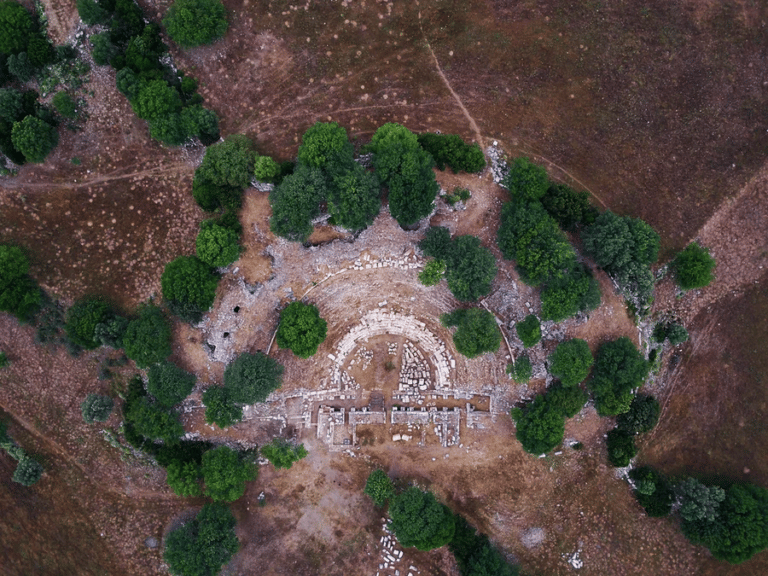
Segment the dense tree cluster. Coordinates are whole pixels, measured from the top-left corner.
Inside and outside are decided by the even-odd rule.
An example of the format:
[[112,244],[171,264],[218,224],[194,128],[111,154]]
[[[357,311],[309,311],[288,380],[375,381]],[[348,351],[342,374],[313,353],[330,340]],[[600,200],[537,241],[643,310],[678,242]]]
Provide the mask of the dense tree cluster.
[[[133,0],[112,0],[97,2],[90,0],[78,0],[77,5],[80,16],[87,23],[108,25],[108,31],[91,36],[94,61],[99,65],[110,64],[117,72],[116,78],[118,90],[128,98],[136,115],[148,122],[150,136],[167,145],[176,146],[197,137],[207,146],[219,138],[218,120],[214,112],[202,107],[202,97],[196,91],[196,82],[163,62],[162,57],[167,51],[167,46],[162,42],[159,24],[145,22],[143,11]],[[201,18],[194,32],[205,35]],[[187,0],[187,4],[201,4],[202,0]],[[184,21],[189,12],[185,12],[178,22]]]
[[486,165],[485,158],[482,150],[477,143],[467,144],[457,135],[424,133],[417,136],[418,143],[432,156],[439,170],[445,170],[446,164],[455,173],[464,172],[473,173],[480,172]]
[[282,469],[290,469],[293,463],[306,457],[308,453],[303,444],[296,446],[282,439],[276,438],[270,443],[264,446],[260,449],[261,455],[269,461],[275,468]]
[[542,319],[559,322],[580,312],[588,312],[597,308],[601,301],[601,292],[598,282],[583,264],[576,264],[565,274],[546,283],[541,292]]
[[203,393],[202,402],[206,408],[205,415],[206,424],[214,424],[222,428],[227,428],[242,420],[243,414],[242,406],[233,402],[230,397],[228,389],[218,386],[211,386]]
[[103,299],[96,297],[86,297],[76,301],[67,311],[65,329],[70,341],[85,349],[93,349],[101,345],[101,340],[97,338],[96,331],[97,326],[108,321],[113,314],[110,306]]
[[526,451],[536,455],[548,452],[561,443],[564,435],[564,419],[574,416],[583,406],[587,400],[587,394],[576,386],[550,388],[545,395],[536,395],[533,401],[523,408],[514,408],[511,413],[516,425],[516,436]]
[[455,518],[449,509],[443,504],[439,503],[431,492],[425,492],[415,487],[411,487],[391,499],[389,505],[390,527],[403,547],[415,547],[420,550],[427,551],[444,546],[452,540],[455,530]]
[[13,88],[0,88],[0,151],[12,161],[17,164],[28,162],[38,163],[42,162],[58,143],[57,121],[55,115],[47,108],[38,102],[38,94],[32,90],[22,92]]
[[0,244],[0,311],[8,312],[14,315],[21,321],[29,321],[40,307],[43,295],[36,282],[28,275],[29,269],[29,261],[20,247]]
[[444,262],[446,267],[445,274],[449,289],[458,300],[467,302],[474,301],[490,293],[492,283],[498,271],[493,253],[481,244],[479,238],[467,235],[459,236],[451,239],[449,231],[443,227],[430,227],[419,245],[425,255]]
[[635,486],[634,494],[639,503],[644,509],[647,515],[651,517],[663,517],[669,515],[675,500],[675,494],[672,483],[663,475],[654,469],[647,467],[640,467],[629,470],[629,476]]
[[671,265],[674,272],[677,283],[684,290],[705,287],[711,283],[713,279],[712,271],[715,269],[716,262],[707,249],[703,248],[694,242],[690,244],[676,256]]
[[204,313],[210,309],[214,302],[219,279],[218,275],[213,267],[195,256],[180,256],[170,262],[166,265],[161,278],[161,284],[163,297],[169,309],[175,314],[184,320],[190,322],[198,322]]
[[363,492],[368,495],[376,506],[381,507],[385,505],[395,494],[394,486],[391,480],[382,469],[375,469],[369,475]]
[[653,333],[653,339],[662,344],[667,339],[673,347],[688,340],[689,336],[688,331],[681,325],[673,321],[661,321],[656,324]]
[[469,309],[457,309],[451,313],[442,315],[441,322],[448,327],[458,327],[453,336],[453,341],[457,351],[469,358],[474,358],[484,353],[497,351],[500,345],[502,336],[494,315],[485,309],[473,308]]
[[600,347],[597,353],[592,378],[587,385],[594,396],[597,412],[602,416],[615,416],[628,411],[633,400],[632,390],[642,385],[648,373],[649,365],[629,338],[622,337],[616,340],[605,343]]
[[253,175],[254,164],[258,156],[254,150],[251,141],[243,135],[235,134],[229,136],[224,140],[208,147],[200,166],[196,169],[192,187],[193,196],[200,207],[207,211],[212,212],[220,208],[236,211],[242,206],[242,192],[249,184]]
[[589,374],[594,361],[588,343],[581,339],[575,338],[559,343],[548,359],[549,371],[553,376],[561,381],[564,386],[575,386],[584,381]]
[[645,394],[638,394],[633,397],[628,411],[618,415],[616,420],[618,428],[632,434],[639,434],[646,433],[652,430],[658,422],[660,415],[660,406],[658,400],[652,396]]
[[108,396],[93,394],[92,393],[87,395],[81,406],[81,413],[84,421],[89,424],[96,422],[105,422],[109,417],[113,409],[114,403],[112,398]]
[[629,465],[632,458],[636,457],[637,451],[634,434],[621,429],[616,428],[607,432],[606,443],[608,454],[608,459],[611,464],[616,467],[625,467]]
[[211,43],[225,35],[228,25],[226,14],[226,10],[220,0],[175,0],[162,21],[170,37],[181,46],[187,48]]
[[193,461],[180,461],[176,460],[167,465],[167,476],[166,481],[176,495],[182,497],[195,497],[202,495],[202,490],[200,483],[202,476],[200,465]]
[[318,308],[311,304],[307,304],[297,301],[291,303],[281,311],[279,324],[276,336],[277,345],[281,348],[290,349],[295,355],[301,358],[309,358],[317,352],[318,347],[325,339],[327,332],[327,322],[320,317]]
[[235,533],[236,521],[228,506],[218,503],[206,504],[192,521],[186,523],[169,533],[166,541],[163,559],[168,564],[170,573],[176,576],[215,576],[239,549],[239,542]]

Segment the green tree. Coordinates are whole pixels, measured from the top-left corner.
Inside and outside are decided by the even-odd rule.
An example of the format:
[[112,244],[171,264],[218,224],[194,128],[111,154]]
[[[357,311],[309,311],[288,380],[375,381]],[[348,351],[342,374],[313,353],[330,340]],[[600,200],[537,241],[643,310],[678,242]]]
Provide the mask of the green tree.
[[24,155],[26,161],[33,163],[42,163],[51,151],[55,148],[58,143],[58,133],[56,128],[34,116],[27,116],[22,120],[13,124],[12,133],[12,141],[15,148]]
[[517,358],[515,362],[507,364],[507,372],[516,383],[527,383],[532,377],[533,373],[531,361],[527,355],[522,355]]
[[226,9],[220,0],[176,0],[163,19],[163,23],[170,37],[181,46],[187,48],[211,43],[224,36],[228,27]]
[[83,22],[88,25],[93,25],[105,23],[109,18],[110,14],[108,10],[103,7],[94,0],[77,0],[76,4],[78,13]]
[[182,105],[180,94],[176,89],[167,84],[165,80],[158,79],[156,80],[151,80],[142,85],[135,99],[131,102],[135,113],[141,119],[152,121],[159,118],[164,118],[172,114],[180,112]]
[[123,337],[123,345],[126,355],[135,361],[140,368],[146,368],[167,358],[171,353],[171,327],[160,309],[152,304],[141,306],[138,312],[138,317],[130,322]]
[[193,520],[172,531],[167,538],[163,559],[169,566],[170,573],[176,576],[215,576],[239,549],[239,543],[234,529],[236,521],[228,506],[218,503],[206,504]]
[[101,345],[101,341],[96,338],[96,327],[100,324],[108,321],[112,315],[111,307],[101,298],[88,296],[76,301],[67,311],[65,329],[69,340],[85,349],[93,349]]
[[196,239],[196,249],[198,258],[205,263],[216,268],[226,267],[237,259],[240,253],[240,235],[233,229],[222,225],[215,219],[201,221],[200,230]]
[[228,186],[242,190],[248,186],[252,177],[255,155],[251,141],[244,135],[235,134],[227,137],[224,141],[208,147],[202,162],[196,171],[196,178],[200,177],[217,186]]
[[515,327],[518,336],[525,347],[529,348],[537,344],[541,339],[542,335],[540,321],[535,315],[530,314],[523,320],[517,323]]
[[196,322],[200,320],[203,314],[211,308],[214,301],[219,280],[219,276],[211,266],[194,256],[180,256],[168,263],[165,268],[161,278],[162,295],[172,312],[188,322]]
[[11,0],[5,0],[0,3],[0,53],[7,54],[15,54],[25,51],[34,33],[34,25],[30,14],[22,5],[15,1]]
[[644,509],[649,517],[664,517],[670,514],[675,498],[674,492],[670,483],[663,475],[649,467],[640,467],[629,470],[629,476],[634,482],[636,487],[635,492],[635,496],[639,503]]
[[542,319],[559,322],[580,312],[586,312],[596,309],[601,303],[601,294],[599,283],[583,265],[579,264],[572,268],[563,276],[548,282],[541,292]]
[[269,156],[258,155],[254,161],[254,176],[258,182],[274,182],[280,171],[280,167],[278,163]]
[[527,157],[518,157],[513,160],[509,166],[509,171],[503,179],[501,185],[508,189],[513,196],[530,200],[539,200],[547,191],[549,184],[548,177],[545,168],[533,163]]
[[202,495],[202,490],[199,482],[202,477],[202,472],[200,466],[196,462],[190,461],[185,462],[175,461],[169,464],[167,468],[167,483],[176,495],[182,497],[194,497]]
[[548,358],[549,371],[552,375],[560,380],[564,386],[575,386],[586,379],[594,362],[592,354],[586,341],[575,338],[560,343]]
[[89,424],[96,422],[105,422],[109,417],[113,409],[114,403],[112,398],[108,396],[99,395],[91,393],[87,395],[81,406],[81,413],[84,421]]
[[683,343],[688,340],[689,336],[688,332],[682,325],[672,322],[674,323],[670,323],[667,329],[666,337],[673,346]]
[[291,303],[280,312],[280,321],[276,336],[277,343],[281,348],[288,349],[301,358],[308,358],[316,353],[319,345],[324,341],[327,333],[327,322],[319,316],[319,311],[316,306],[296,301]]
[[100,343],[100,345],[111,347],[116,349],[121,348],[124,335],[130,322],[127,318],[117,315],[113,314],[95,326],[94,331],[94,339]]
[[26,52],[22,52],[8,56],[7,65],[9,72],[21,82],[26,82],[32,79],[35,74],[35,67]]
[[68,119],[75,119],[77,116],[77,107],[76,103],[68,93],[63,91],[59,91],[54,96],[52,102],[59,114]]
[[0,369],[8,367],[10,365],[10,361],[6,353],[4,352],[0,352]]
[[424,492],[415,487],[411,487],[390,500],[389,513],[391,520],[390,526],[400,543],[404,547],[415,547],[420,550],[427,551],[444,546],[451,541],[455,531],[455,520],[453,515],[447,507],[437,501],[431,492]]
[[173,363],[168,361],[164,361],[153,365],[148,369],[148,379],[147,390],[163,406],[170,407],[184,400],[191,392],[194,387],[196,380],[196,376],[184,370]]
[[632,458],[637,454],[637,450],[634,440],[634,435],[622,430],[616,428],[608,432],[606,442],[609,462],[616,467],[625,467],[629,465]]
[[205,415],[206,424],[215,424],[223,429],[233,425],[242,420],[243,414],[242,407],[234,403],[231,399],[227,389],[217,386],[212,386],[203,393],[202,401],[206,408]]
[[312,220],[320,214],[320,204],[327,196],[326,180],[321,170],[308,167],[300,164],[294,172],[284,178],[282,182],[270,192],[269,199],[272,210],[272,216],[270,220],[270,229],[277,235],[292,241],[305,242],[312,232]]
[[431,226],[426,230],[424,239],[419,242],[419,247],[426,256],[445,261],[449,258],[452,245],[450,233],[446,227],[437,227]]
[[557,222],[560,227],[567,231],[574,231],[583,226],[590,226],[600,213],[589,203],[589,194],[585,191],[576,191],[563,184],[550,183],[545,194],[541,199],[541,203],[547,211]]
[[258,402],[264,402],[270,393],[280,387],[282,382],[283,366],[273,359],[258,351],[256,354],[242,353],[231,363],[226,367],[224,375],[224,384],[233,402],[244,404],[252,404]]
[[40,478],[44,470],[42,465],[31,457],[24,455],[19,460],[16,468],[12,477],[13,481],[28,487],[36,483]]
[[444,170],[447,164],[451,169],[455,174],[461,171],[472,173],[480,172],[486,164],[483,152],[476,143],[471,145],[467,144],[457,135],[426,133],[418,135],[418,143],[432,156],[440,170]]
[[418,276],[420,282],[425,286],[432,286],[438,284],[444,275],[447,266],[443,260],[431,259],[425,266]]
[[565,386],[561,384],[550,387],[547,392],[546,397],[548,404],[565,418],[570,418],[579,413],[588,400],[588,394],[583,390],[577,386]]
[[479,238],[467,235],[453,238],[446,262],[446,278],[448,287],[454,296],[460,301],[474,301],[490,293],[492,283],[498,271],[495,258],[491,252],[481,244]]
[[459,352],[469,358],[474,358],[486,352],[494,352],[498,349],[501,342],[501,334],[494,315],[489,311],[477,308],[458,309],[449,314],[444,314],[441,318],[441,322],[448,327],[456,326],[457,330],[453,336],[454,345]]
[[759,486],[734,484],[727,489],[725,500],[720,503],[718,517],[713,521],[683,521],[682,528],[685,535],[695,544],[700,544],[709,548],[715,558],[736,564],[747,560],[757,553],[768,547],[768,490]]
[[617,427],[631,434],[647,433],[655,427],[660,417],[660,406],[658,401],[652,396],[644,394],[637,394],[633,398],[628,411],[617,416]]
[[676,491],[681,501],[679,512],[684,521],[689,523],[698,522],[704,522],[711,523],[717,521],[720,504],[725,500],[726,492],[718,486],[707,486],[694,478],[690,477],[684,480],[677,486]]
[[678,284],[682,289],[686,290],[708,286],[713,281],[713,276],[712,272],[716,264],[715,259],[710,255],[708,250],[700,246],[695,242],[690,244],[676,256],[671,265],[674,271],[676,280]]
[[333,184],[328,191],[328,211],[337,225],[353,231],[361,230],[371,225],[381,209],[380,185],[376,174],[368,171],[359,164],[351,162],[350,167],[343,172],[333,177]]
[[[112,43],[108,32],[96,34],[92,34],[89,38],[92,48],[92,54],[94,61],[97,65],[108,65],[119,53],[119,49]],[[124,68],[125,72],[121,75],[118,72],[118,89],[130,100],[134,98],[138,93],[138,85],[134,82],[128,82],[132,80],[136,81],[136,77],[129,68]]]
[[375,469],[369,475],[364,489],[364,493],[371,498],[374,504],[379,507],[384,506],[389,500],[395,496],[395,490],[392,482],[384,471],[380,469]]
[[557,407],[553,406],[544,395],[538,395],[524,408],[515,408],[510,412],[516,425],[516,437],[521,443],[524,450],[532,454],[537,455],[549,452],[562,442],[564,434],[564,417]]
[[25,100],[24,95],[21,91],[11,88],[0,88],[0,117],[8,122],[12,123],[22,119],[28,112]]
[[21,321],[28,321],[40,307],[42,299],[42,292],[35,282],[28,276],[29,262],[26,256],[20,248],[16,246],[0,244],[0,311],[5,311],[14,315]]
[[264,446],[260,449],[261,455],[267,459],[276,469],[290,469],[293,463],[306,457],[308,453],[303,444],[295,446],[284,440],[276,438],[270,443]]
[[614,416],[628,411],[633,399],[632,390],[639,387],[643,382],[649,370],[648,364],[628,337],[622,337],[616,340],[605,343],[600,347],[597,353],[592,378],[587,385],[594,396],[597,412],[602,416]]
[[480,534],[462,517],[457,515],[455,519],[456,527],[454,536],[449,545],[450,551],[454,554],[461,576],[518,576],[519,572],[518,567],[507,563],[501,553],[491,545],[487,536]]
[[352,162],[354,150],[349,140],[345,129],[335,122],[317,122],[303,134],[301,144],[298,151],[298,162],[312,168],[318,168],[328,170],[339,166],[346,167]]
[[238,453],[226,446],[220,446],[204,453],[202,459],[202,472],[205,485],[204,494],[216,501],[232,502],[240,498],[244,494],[247,481],[255,480],[257,473],[257,469],[255,465],[245,459]]
[[430,155],[419,146],[417,136],[406,128],[396,123],[389,123],[380,127],[374,135],[368,149],[374,153],[374,167],[383,185],[389,189],[389,211],[401,226],[412,226],[432,212],[434,201],[439,189],[432,168],[434,161]]
[[167,444],[177,444],[184,431],[182,424],[178,421],[178,416],[159,404],[150,402],[144,395],[130,406],[126,414],[126,420],[132,424],[137,433],[151,440],[161,440]]

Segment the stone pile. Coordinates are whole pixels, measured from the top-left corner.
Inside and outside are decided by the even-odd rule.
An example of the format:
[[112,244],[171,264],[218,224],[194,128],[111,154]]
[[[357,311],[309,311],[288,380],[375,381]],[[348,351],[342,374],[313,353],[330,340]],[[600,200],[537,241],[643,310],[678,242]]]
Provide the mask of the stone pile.
[[382,518],[384,535],[379,539],[382,547],[381,559],[375,576],[414,576],[419,573],[418,569],[414,566],[410,565],[407,572],[404,567],[402,571],[396,566],[402,561],[403,555],[403,551],[399,549],[396,537],[390,532],[386,518]]
[[433,387],[432,385],[429,365],[421,351],[410,342],[406,342],[403,348],[403,352],[398,387],[401,394],[397,396],[404,402],[414,401],[420,404],[423,403],[422,396],[427,390]]

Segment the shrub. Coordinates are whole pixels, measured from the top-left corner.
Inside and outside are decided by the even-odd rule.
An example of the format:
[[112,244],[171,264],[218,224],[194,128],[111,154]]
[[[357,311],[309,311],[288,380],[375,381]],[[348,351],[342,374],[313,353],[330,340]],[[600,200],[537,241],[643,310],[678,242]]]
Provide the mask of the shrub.
[[715,266],[716,262],[707,249],[701,247],[695,242],[690,244],[676,256],[671,266],[674,271],[677,283],[682,289],[686,290],[705,287],[711,283],[713,279],[712,272]]
[[281,386],[283,366],[273,359],[260,352],[255,354],[243,353],[227,366],[224,375],[224,386],[227,390],[233,402],[244,404],[251,404],[265,401],[270,393]]
[[594,360],[587,342],[581,339],[572,339],[560,343],[552,354],[548,358],[549,369],[550,373],[561,381],[564,386],[574,386],[585,380],[589,373]]
[[425,266],[418,276],[420,282],[425,286],[432,286],[438,284],[444,275],[446,268],[445,262],[441,260],[431,259]]
[[369,475],[363,492],[370,497],[376,506],[381,507],[385,505],[387,501],[394,497],[395,493],[394,485],[385,472],[381,469],[377,469],[372,471]]
[[523,344],[527,349],[537,344],[542,338],[541,327],[539,319],[535,315],[530,314],[515,326],[517,334]]
[[147,390],[163,406],[170,407],[184,400],[191,392],[194,387],[196,380],[196,376],[182,369],[171,362],[165,361],[153,365],[149,368]]
[[280,312],[280,321],[276,336],[277,342],[280,348],[289,349],[297,356],[301,358],[308,358],[316,353],[319,345],[324,341],[327,333],[327,322],[319,316],[319,311],[316,306],[296,301],[290,304]]
[[211,43],[224,36],[228,27],[225,8],[220,0],[176,0],[171,6],[163,20],[163,24],[171,38],[181,46],[187,48]]
[[651,431],[656,425],[660,416],[660,407],[659,403],[653,396],[642,394],[637,394],[632,400],[628,411],[617,416],[617,427],[631,434],[645,433]]
[[624,467],[628,466],[631,460],[637,453],[637,449],[634,442],[634,435],[627,433],[626,431],[616,428],[608,432],[606,441],[609,461],[614,467]]
[[244,495],[246,482],[256,479],[257,469],[255,465],[242,458],[241,455],[226,446],[220,446],[204,453],[202,459],[202,472],[205,485],[204,494],[217,501],[233,502]]
[[400,543],[403,547],[415,547],[420,550],[427,551],[444,546],[452,540],[455,530],[455,520],[453,515],[447,507],[437,501],[432,493],[422,491],[415,487],[411,487],[390,500],[389,513],[391,520],[390,526]]
[[65,329],[70,341],[85,349],[93,349],[101,345],[101,341],[96,336],[96,327],[100,324],[107,322],[113,316],[109,304],[97,297],[84,297],[73,304],[67,311]]
[[38,163],[42,163],[51,151],[55,148],[58,143],[58,133],[54,127],[34,116],[27,116],[21,121],[13,124],[12,133],[12,139],[13,145],[17,150],[23,154],[27,162]]
[[648,364],[628,337],[622,337],[616,340],[605,343],[599,349],[597,353],[592,377],[588,384],[589,389],[593,394],[597,411],[602,416],[614,416],[628,411],[633,399],[632,390],[640,386],[647,375],[649,368]]
[[215,576],[239,549],[239,544],[235,531],[236,520],[226,505],[214,503],[204,505],[195,519],[170,532],[167,538],[163,559],[168,564],[171,574],[178,576]]
[[449,314],[445,314],[440,318],[444,325],[449,327],[456,326],[457,330],[453,336],[454,345],[459,352],[469,358],[473,358],[487,352],[494,352],[498,349],[501,342],[501,334],[494,315],[489,311],[478,308],[458,309]]
[[241,421],[243,416],[242,407],[236,404],[231,400],[227,389],[218,386],[214,386],[207,389],[203,394],[202,401],[206,408],[205,415],[206,424],[215,424],[223,429],[233,425]]
[[419,145],[431,155],[440,170],[444,170],[447,164],[455,174],[461,171],[472,173],[480,172],[486,164],[483,152],[477,144],[467,144],[457,135],[425,133],[417,136]]
[[333,184],[328,191],[328,211],[336,224],[352,231],[362,230],[372,224],[381,207],[380,185],[376,174],[368,171],[360,165],[353,162],[347,170],[333,177]]
[[199,481],[202,477],[200,465],[194,462],[188,462],[174,461],[169,464],[167,468],[167,483],[176,495],[182,497],[195,497],[202,495],[202,490]]
[[13,481],[28,487],[36,483],[40,478],[44,470],[42,465],[35,460],[25,454],[19,460],[16,468],[12,477]]
[[581,312],[587,312],[597,308],[601,301],[601,294],[599,283],[583,265],[579,264],[572,268],[563,276],[547,283],[541,292],[541,298],[542,318],[556,322],[562,321]]
[[241,250],[239,242],[240,236],[235,230],[224,226],[214,219],[201,221],[199,232],[196,239],[196,250],[198,259],[212,267],[219,268],[226,267],[238,258]]
[[63,91],[59,91],[54,96],[52,102],[59,114],[68,119],[75,119],[77,116],[77,107],[76,103],[68,93]]
[[527,383],[531,378],[533,374],[531,361],[527,355],[520,355],[515,362],[507,365],[507,372],[516,383]]
[[105,422],[109,417],[113,409],[114,403],[112,397],[94,394],[88,394],[81,405],[81,411],[83,419],[86,423],[91,424],[95,422]]
[[[108,65],[119,53],[119,49],[112,43],[108,32],[104,32],[99,34],[92,34],[89,38],[92,48],[92,54],[94,61],[97,65]],[[135,76],[130,68],[125,68],[126,72],[122,74],[118,73],[118,79],[117,86],[119,91],[128,97],[129,100],[133,99],[138,92],[138,85],[127,82],[130,80],[135,80]]]
[[668,327],[666,336],[670,343],[674,346],[683,343],[688,340],[689,336],[687,331],[682,325],[675,323],[671,323]]
[[131,404],[125,416],[126,420],[130,422],[137,433],[151,440],[161,440],[168,444],[176,444],[184,433],[183,427],[176,414],[172,413],[167,409],[156,403],[151,403],[147,397],[143,396]]
[[569,231],[574,231],[579,227],[593,224],[599,213],[589,202],[589,194],[585,191],[576,191],[563,184],[550,183],[546,192],[541,199],[541,203],[547,211],[557,222],[562,229]]
[[502,186],[508,189],[514,197],[523,198],[529,200],[539,200],[547,191],[549,184],[548,176],[544,168],[531,162],[527,157],[517,157],[510,163],[508,172],[501,182]]
[[269,199],[272,210],[272,216],[270,220],[270,229],[277,235],[292,241],[305,242],[312,233],[312,220],[318,216],[320,212],[319,204],[327,197],[326,181],[322,172],[318,169],[314,169],[300,164],[293,173],[287,176],[270,192]]
[[130,322],[123,337],[123,345],[126,355],[135,361],[140,368],[146,368],[167,358],[171,353],[171,327],[159,308],[151,304],[140,307],[138,317]]
[[639,503],[650,517],[664,517],[670,514],[675,498],[671,485],[665,477],[653,469],[646,467],[640,467],[629,470],[629,476],[635,483],[636,487],[635,492],[635,496]]
[[166,265],[161,278],[162,292],[170,310],[184,320],[190,322],[198,322],[204,313],[210,309],[214,302],[219,279],[218,275],[212,267],[195,256],[180,256],[170,262]]
[[445,227],[437,227],[431,226],[426,230],[424,239],[419,242],[420,248],[426,256],[445,261],[449,257],[451,249],[451,239],[449,230]]
[[306,457],[308,453],[302,444],[298,446],[294,446],[287,442],[281,439],[275,438],[271,443],[262,447],[260,451],[262,456],[266,458],[276,469],[290,469],[293,463]]
[[0,352],[0,369],[8,367],[10,365],[10,361],[6,353],[4,352]]

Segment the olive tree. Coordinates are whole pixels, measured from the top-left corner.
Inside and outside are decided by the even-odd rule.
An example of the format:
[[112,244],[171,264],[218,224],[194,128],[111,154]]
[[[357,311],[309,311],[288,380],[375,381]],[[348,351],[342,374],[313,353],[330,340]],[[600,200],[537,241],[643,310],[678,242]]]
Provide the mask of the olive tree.
[[242,353],[231,363],[226,367],[224,375],[224,386],[229,394],[232,401],[241,404],[251,404],[265,401],[270,393],[280,387],[282,382],[283,366],[273,359],[258,351],[256,354]]
[[363,492],[370,497],[376,506],[381,507],[385,505],[387,501],[394,497],[395,493],[394,485],[385,472],[381,469],[377,469],[372,471],[369,475]]
[[548,176],[544,168],[531,162],[527,157],[519,157],[512,160],[509,166],[508,172],[502,180],[501,184],[510,191],[513,196],[521,197],[531,200],[539,200],[547,191],[549,184]]
[[431,492],[425,492],[415,487],[411,487],[390,500],[389,513],[391,520],[390,526],[401,545],[405,547],[415,547],[420,550],[427,551],[444,546],[450,542],[455,532],[455,520],[453,515],[447,507],[437,501]]
[[191,322],[199,321],[203,313],[209,310],[213,304],[219,280],[219,276],[211,266],[194,256],[180,256],[167,264],[161,277],[161,285],[163,296],[171,311],[186,321]]
[[26,161],[34,163],[42,163],[48,155],[56,146],[59,140],[57,129],[44,121],[34,116],[27,116],[22,120],[13,124],[12,132],[11,136],[14,147],[25,156]]
[[140,307],[137,318],[130,322],[123,337],[123,345],[126,355],[135,361],[140,368],[146,368],[155,363],[163,360],[171,355],[171,328],[167,320],[159,308],[151,304]]
[[585,380],[589,373],[594,361],[592,354],[586,341],[575,338],[560,343],[549,357],[548,362],[550,373],[561,381],[566,386],[574,386]]
[[230,227],[223,226],[218,220],[210,219],[202,221],[196,240],[196,252],[199,259],[210,266],[218,268],[226,267],[239,257],[241,248],[239,243],[240,239],[238,232]]
[[457,330],[453,336],[454,344],[458,352],[469,358],[474,358],[486,352],[495,352],[499,348],[502,337],[494,315],[489,311],[477,308],[458,309],[451,313],[442,315],[441,322],[448,327],[456,326]]
[[301,358],[308,358],[316,353],[319,345],[324,341],[327,333],[327,322],[320,317],[318,308],[311,304],[306,304],[297,301],[291,303],[280,312],[280,321],[276,336],[276,341],[281,348],[289,349],[297,356]]
[[255,479],[258,471],[255,465],[238,453],[226,446],[221,446],[203,453],[201,468],[205,486],[204,493],[216,501],[233,502],[244,495],[246,482]]
[[516,324],[515,328],[518,336],[525,347],[529,348],[537,344],[541,339],[542,336],[540,320],[534,315],[530,314],[521,321]]
[[163,20],[163,24],[171,38],[182,47],[187,48],[211,43],[224,36],[228,27],[226,10],[220,0],[175,0]]
[[674,271],[676,280],[678,284],[682,289],[686,290],[705,287],[711,283],[713,279],[712,272],[716,264],[715,259],[710,255],[708,250],[700,246],[695,242],[690,244],[682,251],[677,255],[671,266]]
[[114,403],[112,397],[94,394],[88,394],[81,405],[81,413],[84,421],[89,424],[96,422],[105,422],[109,417],[113,409]]
[[191,392],[194,387],[196,380],[196,376],[184,370],[173,363],[168,361],[164,361],[153,365],[148,369],[148,379],[147,390],[161,405],[169,407],[174,405],[185,399]]

